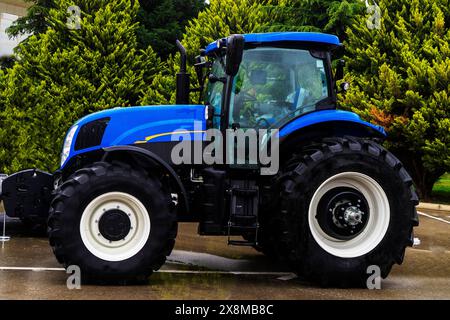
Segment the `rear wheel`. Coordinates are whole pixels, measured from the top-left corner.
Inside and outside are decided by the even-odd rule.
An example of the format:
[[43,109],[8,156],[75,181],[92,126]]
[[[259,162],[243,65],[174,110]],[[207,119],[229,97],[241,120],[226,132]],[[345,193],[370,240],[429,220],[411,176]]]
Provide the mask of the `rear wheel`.
[[388,275],[394,263],[402,263],[406,246],[412,245],[412,229],[418,222],[415,206],[418,200],[410,177],[399,161],[382,147],[371,141],[351,137],[347,138],[328,138],[304,148],[288,162],[283,172],[278,178],[279,201],[273,209],[277,212],[272,223],[274,232],[270,240],[278,255],[286,259],[300,276],[324,285],[353,286],[365,285],[369,274],[368,267],[373,265],[379,268],[383,279]]
[[115,282],[145,280],[155,270],[159,269],[173,248],[177,230],[176,216],[172,209],[170,198],[159,181],[142,170],[136,170],[123,163],[107,163],[99,162],[78,171],[60,186],[51,205],[49,220],[49,232],[50,242],[57,259],[67,267],[74,264],[80,267],[82,280],[93,282]]

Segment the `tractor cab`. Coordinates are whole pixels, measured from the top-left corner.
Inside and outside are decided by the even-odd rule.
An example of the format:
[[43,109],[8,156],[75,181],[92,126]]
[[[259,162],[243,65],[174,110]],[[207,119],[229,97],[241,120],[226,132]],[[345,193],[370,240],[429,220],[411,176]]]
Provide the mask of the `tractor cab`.
[[[336,98],[331,67],[331,51],[339,47],[340,43],[336,36],[317,33],[291,32],[293,33],[275,33],[234,35],[209,44],[197,59],[197,70],[205,66],[209,68],[207,76],[208,82],[204,91],[204,102],[211,107],[213,117],[211,126],[222,129],[233,128],[279,128],[299,116],[318,110],[336,109]],[[200,62],[207,56],[208,62]],[[203,89],[203,81],[201,76],[200,83]],[[202,71],[198,71],[198,75],[203,75]]]

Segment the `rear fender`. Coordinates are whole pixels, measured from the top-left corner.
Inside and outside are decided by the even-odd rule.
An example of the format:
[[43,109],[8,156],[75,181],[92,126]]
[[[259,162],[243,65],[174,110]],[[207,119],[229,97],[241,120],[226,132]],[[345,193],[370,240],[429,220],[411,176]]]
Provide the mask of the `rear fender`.
[[325,137],[339,137],[352,136],[371,139],[381,142],[385,140],[387,135],[383,128],[361,120],[357,115],[349,112],[333,110],[315,112],[296,119],[282,127],[279,132],[280,142],[280,154],[281,158],[289,158],[293,151],[298,149],[307,144]]
[[300,132],[306,132],[316,130],[322,130],[331,131],[339,136],[344,135],[348,135],[371,138],[376,138],[385,139],[387,135],[383,127],[364,121],[356,114],[351,112],[339,110],[324,110],[310,113],[294,119],[281,128],[279,133],[280,139],[287,139],[289,136],[296,135]]

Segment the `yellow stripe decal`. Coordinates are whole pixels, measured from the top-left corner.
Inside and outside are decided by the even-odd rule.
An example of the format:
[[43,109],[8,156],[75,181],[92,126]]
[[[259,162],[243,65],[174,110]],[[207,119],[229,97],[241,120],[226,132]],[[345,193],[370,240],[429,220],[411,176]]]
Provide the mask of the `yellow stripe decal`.
[[207,131],[201,130],[189,130],[191,131],[185,130],[187,131],[176,131],[161,133],[149,136],[145,138],[145,141],[136,141],[135,144],[141,143],[145,143],[151,140],[159,137],[166,136],[174,134],[180,134],[199,133],[204,133]]

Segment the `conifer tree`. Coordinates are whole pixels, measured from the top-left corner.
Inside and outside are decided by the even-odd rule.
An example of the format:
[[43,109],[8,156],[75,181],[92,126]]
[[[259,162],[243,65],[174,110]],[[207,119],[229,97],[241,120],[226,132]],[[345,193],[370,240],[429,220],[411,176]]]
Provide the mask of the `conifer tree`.
[[[136,18],[140,26],[136,29],[138,45],[139,48],[145,49],[150,45],[160,58],[166,59],[169,54],[176,52],[175,40],[181,36],[188,21],[197,16],[199,12],[204,8],[206,4],[204,0],[139,0],[140,6]],[[45,32],[49,24],[48,18],[50,10],[56,6],[55,0],[23,0],[29,3],[26,15],[17,19],[7,30],[8,35],[12,37],[35,34],[38,35]]]
[[351,90],[343,97],[342,104],[370,120],[386,127],[389,134],[387,146],[405,163],[413,177],[422,197],[428,200],[434,183],[444,173],[450,170],[450,2],[446,0],[382,0],[378,2],[381,10],[380,28],[368,28],[367,17],[361,16],[353,26],[347,29],[348,39],[346,49],[348,53],[347,64],[349,72],[347,79],[351,84]]
[[[143,91],[151,85],[153,77],[161,68],[161,62],[151,48],[144,51],[138,50],[135,32],[137,27],[135,20],[139,5],[138,1],[126,0],[107,1],[97,0],[55,0],[56,8],[49,10],[48,27],[45,33],[29,37],[27,41],[19,46],[17,52],[18,60],[12,68],[5,71],[0,83],[0,172],[12,172],[31,167],[43,168],[50,171],[58,168],[58,159],[65,133],[74,121],[92,112],[114,107],[136,105]],[[78,22],[68,10],[71,5],[77,5],[82,10],[79,27],[71,22]]]
[[364,1],[358,0],[283,0],[279,0],[272,4],[271,11],[272,23],[267,27],[267,31],[300,31],[323,32],[337,35],[342,42],[346,39],[345,30],[352,22],[355,17],[365,12],[366,7]]
[[141,5],[138,14],[137,19],[140,25],[137,31],[138,43],[140,48],[146,48],[150,45],[158,54],[161,59],[165,59],[171,54],[176,52],[175,40],[182,37],[188,21],[196,17],[200,11],[204,8],[206,4],[204,0],[139,0]]

